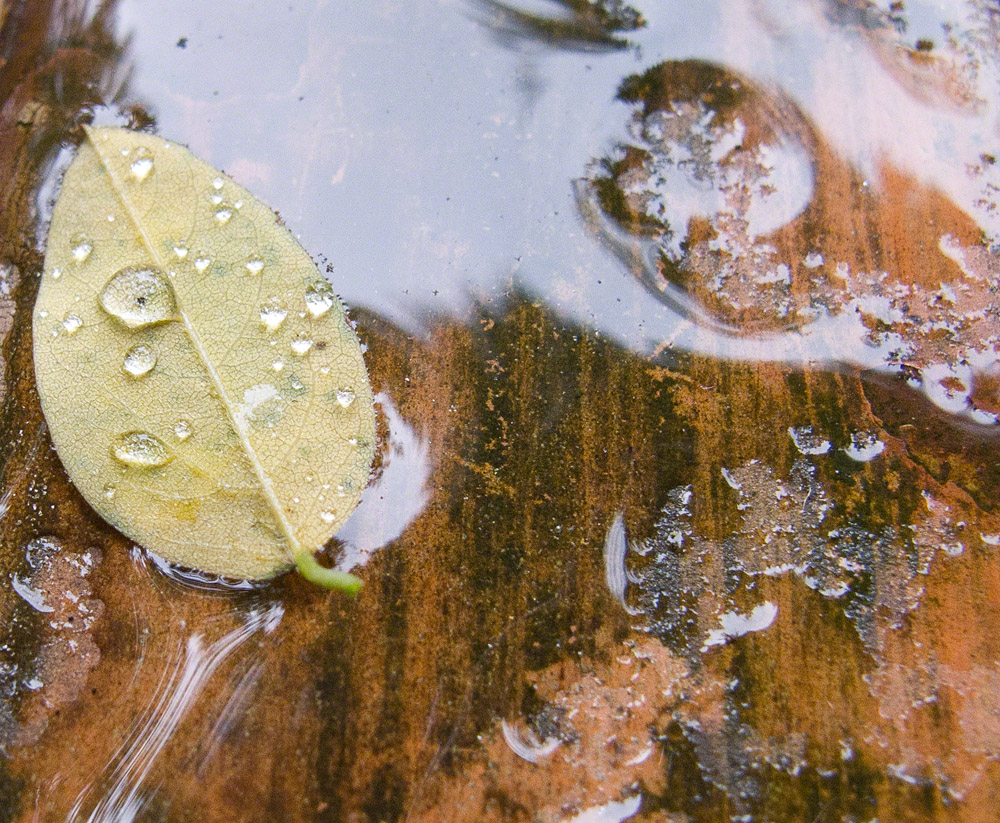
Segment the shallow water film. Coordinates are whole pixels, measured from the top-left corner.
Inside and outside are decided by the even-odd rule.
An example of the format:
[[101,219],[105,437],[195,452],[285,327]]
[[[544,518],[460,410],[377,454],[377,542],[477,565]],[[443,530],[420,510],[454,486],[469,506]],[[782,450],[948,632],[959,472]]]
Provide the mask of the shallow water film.
[[[180,0],[28,0],[0,3],[0,460],[0,821],[508,821],[600,823],[995,821],[1000,778],[1000,9],[992,0],[363,0],[251,3]],[[52,204],[87,124],[127,126],[178,141],[276,209],[330,280],[314,286],[310,313],[344,300],[362,341],[378,409],[377,461],[359,507],[326,548],[326,562],[363,579],[357,599],[319,589],[293,573],[260,584],[178,568],[109,528],[70,484],[51,443],[34,384],[31,327]],[[275,358],[275,393],[245,399],[249,416],[296,396],[287,364],[316,354],[312,339],[297,338]],[[48,318],[55,335],[85,335],[97,304]],[[135,472],[161,470],[154,444],[122,440]],[[137,381],[157,367],[155,352],[133,350],[122,366]],[[264,299],[261,330],[298,321]],[[171,253],[210,274],[213,261],[180,244]],[[96,237],[78,237],[70,252],[80,263],[99,251]],[[138,181],[156,174],[155,158],[137,157],[129,168]],[[220,199],[214,216],[223,232],[238,207]],[[198,425],[179,419],[174,440],[197,436]],[[356,398],[345,389],[330,401],[347,409]]]

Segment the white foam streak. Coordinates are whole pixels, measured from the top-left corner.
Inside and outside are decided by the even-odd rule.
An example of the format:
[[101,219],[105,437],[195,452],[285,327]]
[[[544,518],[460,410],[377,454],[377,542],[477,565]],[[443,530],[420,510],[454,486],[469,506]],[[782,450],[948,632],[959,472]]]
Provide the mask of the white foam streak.
[[504,720],[500,722],[502,733],[505,741],[514,753],[519,757],[530,763],[535,763],[549,756],[562,744],[558,738],[550,738],[540,742],[531,734],[531,740],[525,741],[521,736],[519,732]]
[[[153,699],[154,707],[148,710],[140,728],[113,756],[108,788],[85,820],[89,823],[133,823],[150,794],[145,789],[148,776],[162,750],[203,690],[206,684],[221,663],[258,631],[271,632],[280,620],[284,610],[279,602],[265,609],[251,611],[243,624],[206,647],[201,633],[192,634],[186,641],[183,658],[177,662],[169,676],[165,675]],[[81,793],[67,820],[78,821],[90,790],[90,786]]]
[[610,593],[629,615],[634,615],[638,613],[626,603],[626,592],[628,581],[628,576],[625,561],[628,545],[623,513],[619,512],[615,517],[606,535],[603,549],[605,565],[605,581]]

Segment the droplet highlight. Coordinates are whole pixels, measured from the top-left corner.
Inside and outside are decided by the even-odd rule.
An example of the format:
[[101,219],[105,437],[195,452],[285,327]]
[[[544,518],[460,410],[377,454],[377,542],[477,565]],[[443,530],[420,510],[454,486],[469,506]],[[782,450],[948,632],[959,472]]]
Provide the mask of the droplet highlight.
[[135,377],[140,377],[149,373],[155,367],[157,360],[157,354],[149,347],[141,344],[133,347],[125,354],[123,361],[123,369],[129,374]]
[[130,328],[136,328],[176,319],[177,309],[173,290],[167,281],[157,269],[128,267],[121,270],[110,279],[101,292],[100,301],[102,308]]
[[153,468],[165,465],[172,460],[172,456],[161,441],[154,436],[145,432],[130,432],[120,436],[112,447],[112,454],[116,460],[128,466],[143,468]]

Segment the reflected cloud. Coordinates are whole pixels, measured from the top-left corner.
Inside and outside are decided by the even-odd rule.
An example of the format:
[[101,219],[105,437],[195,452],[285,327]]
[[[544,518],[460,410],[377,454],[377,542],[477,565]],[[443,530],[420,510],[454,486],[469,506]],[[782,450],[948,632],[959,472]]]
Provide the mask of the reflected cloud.
[[387,448],[383,460],[381,473],[377,480],[365,490],[355,511],[336,535],[345,545],[336,567],[342,571],[349,571],[365,564],[376,551],[396,540],[421,513],[429,501],[430,493],[427,485],[431,469],[428,439],[419,435],[402,417],[388,395],[379,392],[375,399],[385,414],[389,429]]

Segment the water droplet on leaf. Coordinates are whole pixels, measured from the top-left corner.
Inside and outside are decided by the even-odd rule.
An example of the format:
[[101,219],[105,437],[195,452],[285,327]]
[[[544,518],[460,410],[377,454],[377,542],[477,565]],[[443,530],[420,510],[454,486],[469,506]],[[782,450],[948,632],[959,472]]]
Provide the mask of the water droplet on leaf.
[[250,274],[259,274],[262,270],[264,265],[263,261],[258,258],[254,258],[246,263],[246,268]]
[[220,225],[224,225],[228,223],[232,216],[232,211],[228,209],[220,209],[215,212],[215,217],[217,221]]
[[178,440],[184,441],[189,438],[192,433],[192,428],[190,423],[186,420],[178,420],[174,427],[174,433]]
[[149,175],[153,168],[153,161],[152,157],[147,156],[140,157],[133,162],[130,167],[130,172],[133,178],[139,182],[143,182]]
[[144,468],[155,468],[169,463],[172,459],[163,443],[153,435],[143,432],[130,432],[120,436],[112,448],[112,453],[116,460],[128,466]]
[[173,289],[159,271],[151,268],[128,267],[121,270],[108,281],[100,295],[101,306],[109,313],[131,328],[137,328],[174,319],[178,316]]
[[273,331],[280,327],[284,321],[287,315],[287,311],[277,306],[262,306],[260,309],[260,318],[263,325],[269,330]]
[[209,258],[203,257],[199,257],[194,261],[194,265],[196,269],[199,273],[204,273],[207,269],[211,262]]
[[79,235],[73,240],[72,253],[73,259],[80,264],[84,263],[88,258],[93,250],[93,246],[84,235]]
[[123,367],[125,371],[135,377],[140,377],[145,375],[153,369],[157,361],[157,356],[155,352],[147,346],[139,344],[133,347],[125,354],[123,361]]
[[354,401],[356,396],[354,392],[349,389],[339,389],[336,393],[336,400],[341,407],[346,408],[350,406]]
[[305,301],[308,312],[314,317],[320,317],[330,310],[334,304],[336,299],[330,284],[324,281],[320,281],[309,286],[305,294]]
[[65,316],[63,320],[62,325],[66,333],[70,335],[74,334],[83,324],[83,322],[80,317],[71,313]]
[[310,349],[312,347],[313,341],[305,335],[301,334],[299,336],[292,340],[290,345],[293,352],[299,356],[304,356]]

